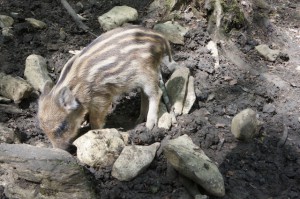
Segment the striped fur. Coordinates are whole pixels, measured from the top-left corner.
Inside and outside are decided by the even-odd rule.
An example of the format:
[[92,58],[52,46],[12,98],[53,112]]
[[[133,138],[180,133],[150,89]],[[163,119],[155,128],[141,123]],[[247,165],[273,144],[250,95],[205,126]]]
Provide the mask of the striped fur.
[[[41,127],[50,139],[54,147],[66,149],[77,135],[77,131],[86,114],[89,113],[91,128],[103,128],[105,117],[114,97],[122,93],[127,92],[135,88],[142,88],[143,99],[148,99],[149,103],[149,109],[141,106],[140,121],[147,118],[146,126],[150,129],[157,123],[157,116],[158,106],[161,96],[161,92],[158,86],[158,80],[160,71],[159,66],[164,54],[168,54],[170,62],[172,60],[170,46],[167,40],[160,34],[155,31],[136,26],[130,27],[118,28],[103,34],[82,50],[81,52],[74,56],[66,63],[56,84],[52,89],[45,86],[45,90],[50,92],[43,92],[39,100],[39,108],[38,115]],[[147,102],[143,102],[142,105],[147,104]]]

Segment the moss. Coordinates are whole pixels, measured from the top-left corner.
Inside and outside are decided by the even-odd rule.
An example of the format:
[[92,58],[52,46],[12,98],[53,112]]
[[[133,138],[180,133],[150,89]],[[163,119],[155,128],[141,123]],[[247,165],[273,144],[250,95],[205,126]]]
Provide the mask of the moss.
[[237,1],[235,0],[220,0],[224,15],[222,19],[222,23],[223,29],[225,33],[229,33],[232,29],[239,29],[243,28],[246,24],[246,20],[244,14],[241,10]]

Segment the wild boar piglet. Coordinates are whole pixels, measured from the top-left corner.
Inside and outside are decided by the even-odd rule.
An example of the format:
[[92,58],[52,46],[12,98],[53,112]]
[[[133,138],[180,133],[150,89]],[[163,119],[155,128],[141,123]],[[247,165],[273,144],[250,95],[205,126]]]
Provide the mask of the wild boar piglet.
[[160,34],[152,30],[136,26],[118,28],[105,33],[100,36],[80,52],[72,57],[65,65],[62,70],[56,85],[52,86],[48,81],[45,85],[39,100],[38,116],[40,127],[48,137],[54,147],[60,148],[66,150],[70,150],[71,144],[78,135],[78,130],[84,119],[87,114],[89,115],[89,121],[92,129],[98,129],[104,126],[106,116],[113,99],[124,92],[128,92],[136,88],[140,88],[142,92],[142,99],[140,111],[140,115],[138,119],[141,122],[146,119],[146,128],[151,129],[156,125],[158,117],[158,108],[162,92],[159,87],[160,63],[165,53],[172,61],[169,42]]

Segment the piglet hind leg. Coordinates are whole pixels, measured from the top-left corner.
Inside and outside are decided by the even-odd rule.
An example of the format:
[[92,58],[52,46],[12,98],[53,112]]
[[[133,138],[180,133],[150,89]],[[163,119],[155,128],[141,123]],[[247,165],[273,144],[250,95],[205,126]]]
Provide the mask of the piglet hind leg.
[[146,126],[149,129],[153,129],[153,127],[157,124],[158,116],[159,105],[162,94],[162,92],[159,87],[158,84],[149,84],[145,86],[144,91],[147,96],[148,96],[149,106],[147,117]]
[[148,98],[146,94],[141,90],[141,102],[140,113],[138,119],[136,121],[136,125],[137,125],[145,121],[146,120],[149,104]]

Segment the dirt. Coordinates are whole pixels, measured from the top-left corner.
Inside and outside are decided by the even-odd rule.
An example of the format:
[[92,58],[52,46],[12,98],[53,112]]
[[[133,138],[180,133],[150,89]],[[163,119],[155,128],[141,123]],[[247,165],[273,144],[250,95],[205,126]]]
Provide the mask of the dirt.
[[[106,126],[130,131],[131,141],[137,144],[145,145],[162,140],[167,137],[174,138],[187,133],[218,166],[224,178],[227,195],[222,198],[247,199],[272,199],[300,198],[300,77],[300,4],[298,0],[267,0],[267,5],[253,6],[254,18],[252,24],[245,26],[237,31],[232,31],[228,39],[235,45],[234,49],[219,42],[220,64],[218,69],[214,68],[214,59],[205,46],[211,38],[207,30],[207,19],[203,17],[197,20],[192,17],[182,18],[180,22],[192,28],[185,37],[185,45],[172,45],[174,60],[188,67],[195,78],[195,90],[197,99],[189,115],[178,116],[178,124],[169,130],[155,129],[151,131],[145,130],[143,123],[134,128],[133,124],[139,113],[140,95],[135,92],[127,94],[119,100],[108,118]],[[33,53],[41,55],[47,59],[51,77],[56,80],[62,67],[71,56],[69,51],[81,49],[94,39],[93,35],[80,30],[58,1],[44,0],[45,1],[4,0],[0,2],[0,14],[9,15],[13,12],[18,13],[13,26],[14,36],[11,40],[0,35],[0,71],[11,75],[23,77],[26,57]],[[159,198],[172,199],[187,198],[187,191],[167,163],[163,153],[157,157],[146,171],[130,182],[121,182],[110,176],[111,168],[99,169],[87,168],[95,177],[95,185],[99,198]],[[17,111],[6,111],[2,108],[0,114],[0,121],[18,132],[23,143],[51,147],[48,139],[39,129],[36,117],[38,95],[33,93],[29,98],[16,105],[9,103],[10,107],[14,106]],[[151,1],[89,1],[81,1],[83,7],[70,0],[71,5],[81,14],[88,19],[86,23],[94,34],[99,35],[103,32],[96,18],[116,5],[126,4],[139,10],[140,20],[135,23],[145,25],[148,5]],[[237,141],[230,131],[232,117],[245,108],[256,110],[262,125],[258,136],[249,142]],[[262,42],[276,49],[280,49],[282,53],[275,62],[268,62],[255,51],[254,47]],[[28,17],[33,17],[43,21],[49,26],[43,30],[34,29],[24,20]],[[282,146],[278,145],[283,135],[285,125],[289,136]],[[254,5],[254,1],[244,0],[245,8],[249,5]],[[65,33],[65,38],[59,35],[62,29]],[[171,74],[164,70],[164,78]],[[4,188],[0,186],[0,194]],[[6,198],[2,192],[2,198]]]

